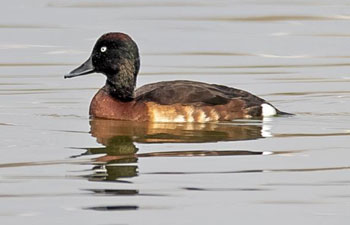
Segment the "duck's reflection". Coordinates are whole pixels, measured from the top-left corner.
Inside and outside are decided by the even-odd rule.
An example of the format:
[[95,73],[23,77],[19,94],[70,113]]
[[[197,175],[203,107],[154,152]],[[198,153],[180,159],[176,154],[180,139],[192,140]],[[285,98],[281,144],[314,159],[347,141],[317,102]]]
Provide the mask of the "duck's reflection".
[[138,153],[138,149],[134,143],[198,143],[227,141],[250,140],[262,138],[262,123],[258,121],[254,123],[205,123],[139,123],[124,121],[117,121],[97,119],[90,120],[91,134],[97,141],[105,147],[93,148],[87,148],[83,155],[89,155],[100,154],[93,160],[96,164],[94,168],[94,174],[88,177],[92,180],[116,181],[123,182],[123,178],[137,176],[137,162],[140,157],[179,157],[202,156],[247,155],[263,154],[261,152],[240,150],[218,151],[208,151],[204,150],[196,151],[192,150],[184,151],[162,151],[146,153]]
[[134,142],[145,143],[197,143],[210,142],[227,141],[248,140],[260,138],[262,137],[261,133],[262,129],[261,121],[249,124],[250,123],[190,123],[138,123],[126,121],[117,121],[97,119],[90,120],[91,131],[91,135],[97,138],[97,142],[107,146],[110,141],[115,137],[121,137],[119,136],[130,137]]
[[116,136],[108,138],[102,137],[96,139],[99,143],[104,145],[106,147],[96,148],[88,148],[84,155],[99,154],[103,154],[103,156],[98,157],[93,160],[98,164],[93,168],[94,174],[90,175],[90,180],[101,181],[105,180],[108,181],[112,181],[119,180],[123,178],[133,177],[137,175],[137,165],[135,165],[138,159],[136,154],[138,150],[132,140],[132,137],[128,136],[118,136],[116,133]]

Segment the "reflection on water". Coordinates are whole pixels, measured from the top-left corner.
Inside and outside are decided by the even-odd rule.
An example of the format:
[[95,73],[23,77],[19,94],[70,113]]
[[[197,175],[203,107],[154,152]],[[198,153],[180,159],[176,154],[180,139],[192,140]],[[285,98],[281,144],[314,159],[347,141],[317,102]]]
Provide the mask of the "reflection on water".
[[139,209],[139,206],[135,205],[119,205],[115,206],[102,206],[90,207],[84,208],[84,209],[100,211],[118,211],[131,210],[135,210]]
[[85,152],[77,156],[71,156],[74,158],[89,155],[101,155],[93,159],[95,165],[93,168],[94,173],[87,176],[89,180],[100,181],[104,180],[111,181],[137,176],[138,171],[137,162],[139,157],[183,157],[206,156],[222,156],[245,155],[261,155],[265,152],[240,150],[224,151],[202,150],[174,151],[168,151],[144,153],[138,153],[138,149],[134,143],[195,143],[227,141],[252,140],[262,138],[262,123],[257,121],[254,124],[251,120],[249,123],[187,123],[138,123],[127,121],[115,121],[99,119],[93,119],[90,121],[91,135],[96,138],[96,141],[105,147],[87,148]]
[[95,119],[90,121],[91,131],[91,135],[97,139],[97,142],[106,146],[111,145],[115,142],[122,142],[118,139],[114,140],[116,136],[121,137],[125,136],[129,137],[132,141],[140,143],[193,143],[210,142],[227,141],[250,140],[261,138],[263,137],[261,133],[262,127],[261,121],[253,121],[238,123],[144,123],[137,123],[126,121],[113,121],[107,120]]
[[[270,120],[258,121],[239,121],[228,123],[137,123],[126,121],[118,121],[98,119],[92,119],[90,122],[90,134],[104,147],[86,148],[86,151],[79,155],[71,156],[74,158],[97,155],[91,159],[90,163],[94,165],[92,169],[93,173],[85,176],[84,177],[91,181],[115,181],[125,183],[131,183],[123,178],[138,177],[138,159],[148,157],[188,157],[231,156],[285,154],[296,153],[297,151],[290,152],[285,150],[281,152],[277,151],[272,152],[260,151],[234,150],[192,150],[159,151],[143,153],[139,153],[135,143],[146,143],[150,144],[159,143],[204,143],[224,141],[231,141],[252,140],[272,136],[268,131],[270,127],[263,123]],[[348,170],[350,167],[346,166],[338,167],[300,168],[268,169],[227,170],[221,171],[202,171],[194,172],[172,171],[160,171],[149,173],[143,173],[150,175],[172,175],[217,174],[262,173],[277,172],[310,172],[340,170]],[[95,193],[111,194],[116,195],[139,195],[137,190],[104,190],[89,190]],[[274,134],[273,137],[298,137],[329,136],[332,134],[304,134]],[[249,188],[246,190],[263,190],[261,189]],[[196,190],[196,188],[190,188],[187,190]],[[341,133],[335,135],[349,135]]]

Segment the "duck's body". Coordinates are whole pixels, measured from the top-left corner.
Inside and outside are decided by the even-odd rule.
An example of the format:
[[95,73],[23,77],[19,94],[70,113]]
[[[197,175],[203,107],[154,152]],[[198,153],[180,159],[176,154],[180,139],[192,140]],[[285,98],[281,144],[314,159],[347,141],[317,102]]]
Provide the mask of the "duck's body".
[[[103,72],[107,77],[106,85],[97,92],[92,101],[90,107],[90,115],[94,117],[107,119],[141,121],[160,122],[195,122],[228,121],[235,119],[246,118],[260,118],[264,116],[271,116],[281,114],[285,114],[264,100],[248,92],[220,85],[191,81],[182,80],[161,82],[145,85],[135,90],[136,78],[140,64],[137,46],[129,36],[121,33],[109,33],[102,36],[95,45],[92,55],[84,64],[65,77],[72,77],[87,74],[93,72]],[[107,49],[110,51],[106,54]]]
[[[227,121],[242,118],[257,118],[263,116],[263,106],[275,109],[264,100],[256,96],[244,91],[219,85],[192,81],[179,80],[175,81],[159,82],[145,85],[136,90],[134,99],[130,101],[124,102],[112,97],[108,92],[108,88],[106,86],[100,89],[94,97],[90,106],[90,115],[99,118],[123,120],[162,122],[196,122]],[[276,108],[275,113],[279,112]]]

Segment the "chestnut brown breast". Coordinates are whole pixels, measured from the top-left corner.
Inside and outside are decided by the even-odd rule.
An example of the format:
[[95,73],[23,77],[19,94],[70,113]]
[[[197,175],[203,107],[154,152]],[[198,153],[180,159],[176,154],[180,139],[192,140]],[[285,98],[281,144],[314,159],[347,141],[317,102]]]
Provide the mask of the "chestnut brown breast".
[[121,120],[144,121],[149,121],[148,116],[146,103],[133,101],[127,102],[122,102],[110,96],[102,87],[96,94],[92,100],[90,106],[89,112],[91,116],[98,118]]

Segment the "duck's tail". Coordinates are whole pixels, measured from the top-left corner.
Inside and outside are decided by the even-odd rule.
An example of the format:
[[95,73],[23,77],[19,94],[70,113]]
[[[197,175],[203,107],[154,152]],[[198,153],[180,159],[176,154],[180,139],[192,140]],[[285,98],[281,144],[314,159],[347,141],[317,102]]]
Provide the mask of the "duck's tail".
[[278,110],[277,108],[270,104],[266,102],[265,101],[262,105],[261,103],[262,111],[262,116],[266,117],[277,116],[290,116],[295,115],[290,113],[289,113]]
[[280,116],[294,116],[295,114],[285,112],[278,110],[277,109],[277,114],[275,115]]

